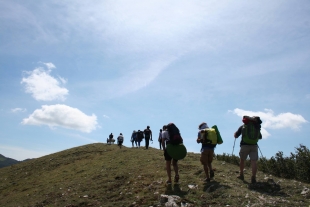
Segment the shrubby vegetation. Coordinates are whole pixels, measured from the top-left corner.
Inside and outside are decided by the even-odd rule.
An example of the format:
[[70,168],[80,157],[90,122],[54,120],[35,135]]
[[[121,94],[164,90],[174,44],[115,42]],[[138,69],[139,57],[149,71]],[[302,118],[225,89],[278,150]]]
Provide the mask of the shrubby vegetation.
[[[282,151],[280,151],[273,156],[269,159],[262,157],[259,159],[258,166],[259,170],[272,175],[289,179],[293,179],[305,182],[310,183],[310,152],[308,148],[300,143],[300,146],[295,148],[295,153],[291,153],[289,157],[285,157]],[[217,155],[217,159],[223,161],[233,164],[239,165],[240,160],[238,156],[226,154],[225,153],[221,155]],[[250,162],[248,159],[245,164],[248,167],[250,167]]]

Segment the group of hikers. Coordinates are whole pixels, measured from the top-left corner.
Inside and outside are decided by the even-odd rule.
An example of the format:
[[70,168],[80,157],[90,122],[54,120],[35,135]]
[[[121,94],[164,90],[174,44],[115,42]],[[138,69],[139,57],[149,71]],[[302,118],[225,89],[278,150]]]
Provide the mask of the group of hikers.
[[[251,182],[252,184],[256,183],[257,164],[258,156],[258,147],[257,143],[259,139],[263,139],[260,131],[262,122],[259,117],[255,116],[251,117],[247,116],[243,116],[243,123],[234,134],[234,138],[237,139],[241,134],[240,149],[239,153],[240,159],[240,173],[238,179],[244,180],[244,173],[243,175],[245,161],[249,155],[250,158],[252,171]],[[219,139],[220,135],[216,125],[210,128],[206,122],[202,122],[198,127],[198,133],[196,142],[201,145],[201,150],[200,161],[203,167],[206,177],[204,181],[209,182],[214,176],[214,170],[212,167],[212,163],[214,155],[214,150],[218,144],[223,143],[222,138]],[[177,144],[179,145],[184,143],[178,128],[172,123],[167,124],[169,125],[164,125],[162,129],[160,129],[158,140],[160,149],[163,149],[164,153],[164,158],[166,162],[166,169],[168,178],[166,182],[168,185],[172,183],[171,164],[172,164],[174,172],[174,183],[178,183],[180,178],[179,174],[178,159],[172,157],[167,151],[167,147]],[[144,131],[133,131],[131,138],[132,146],[133,148],[136,143],[136,147],[140,147],[140,142],[145,138],[145,146],[147,150],[149,146],[149,140],[153,141],[152,136],[152,132],[149,126]],[[124,138],[121,132],[117,139],[119,147],[121,148]],[[112,132],[110,135],[113,138]]]

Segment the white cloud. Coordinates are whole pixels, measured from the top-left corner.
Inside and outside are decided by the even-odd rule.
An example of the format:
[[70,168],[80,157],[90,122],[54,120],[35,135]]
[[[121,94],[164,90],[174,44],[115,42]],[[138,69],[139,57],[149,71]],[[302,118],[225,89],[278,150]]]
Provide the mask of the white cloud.
[[25,112],[28,110],[21,108],[15,108],[11,109],[11,112],[16,113],[21,112]]
[[290,128],[294,130],[298,130],[301,128],[301,124],[307,123],[308,121],[304,119],[301,115],[297,114],[289,113],[291,112],[282,113],[275,115],[273,111],[270,109],[265,109],[264,112],[259,112],[261,111],[256,112],[244,110],[242,109],[237,108],[232,111],[229,111],[241,117],[245,115],[252,116],[259,116],[261,119],[263,123],[262,124],[262,131],[263,138],[266,138],[271,135],[268,133],[266,129],[275,129]]
[[22,124],[27,125],[46,125],[52,128],[55,127],[60,127],[77,130],[84,132],[89,133],[94,130],[98,127],[97,118],[93,113],[90,117],[79,110],[80,109],[70,107],[66,105],[56,104],[58,105],[43,105],[41,109],[36,110],[27,118],[23,119]]
[[[60,86],[60,82],[56,79],[50,75],[51,71],[51,69],[56,67],[51,63],[44,63],[48,69],[46,71],[45,69],[40,67],[33,70],[34,71],[29,71],[25,72],[26,76],[26,77],[22,78],[21,84],[25,84],[25,89],[26,93],[30,93],[34,99],[44,101],[61,100],[65,100],[65,98],[69,91],[65,88]],[[62,83],[63,83],[67,82],[63,78],[59,78]]]

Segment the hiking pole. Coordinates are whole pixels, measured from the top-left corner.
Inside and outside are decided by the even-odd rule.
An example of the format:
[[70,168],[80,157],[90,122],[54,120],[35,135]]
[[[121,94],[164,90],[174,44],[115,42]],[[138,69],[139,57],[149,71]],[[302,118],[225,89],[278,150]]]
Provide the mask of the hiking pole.
[[235,137],[233,148],[232,153],[232,157],[233,155],[234,150],[236,139]]
[[[268,172],[269,175],[270,173],[270,171],[266,163],[265,162],[265,166]],[[264,157],[258,144],[257,145],[259,150],[263,158],[264,158]]]

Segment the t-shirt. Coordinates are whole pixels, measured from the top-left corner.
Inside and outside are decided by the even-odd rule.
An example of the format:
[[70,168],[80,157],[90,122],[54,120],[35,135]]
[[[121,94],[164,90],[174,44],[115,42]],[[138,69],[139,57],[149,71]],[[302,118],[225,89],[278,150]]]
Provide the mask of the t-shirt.
[[168,131],[163,131],[162,134],[162,139],[166,141],[166,142],[169,141],[170,141],[170,137]]

